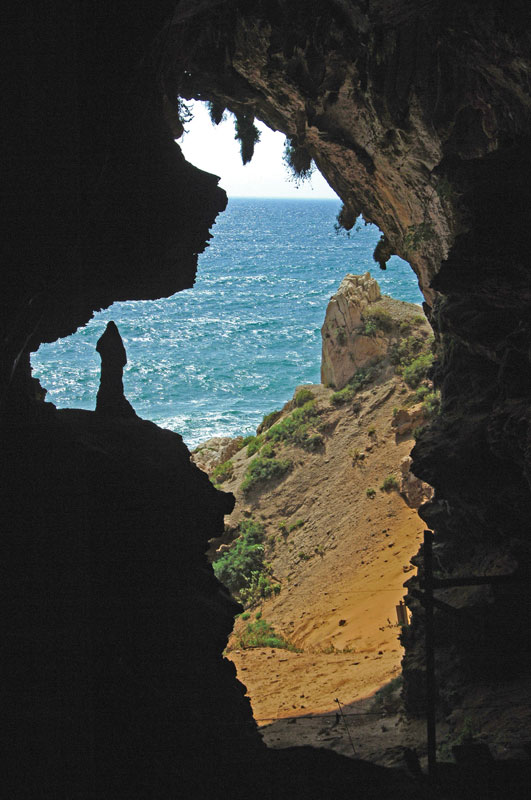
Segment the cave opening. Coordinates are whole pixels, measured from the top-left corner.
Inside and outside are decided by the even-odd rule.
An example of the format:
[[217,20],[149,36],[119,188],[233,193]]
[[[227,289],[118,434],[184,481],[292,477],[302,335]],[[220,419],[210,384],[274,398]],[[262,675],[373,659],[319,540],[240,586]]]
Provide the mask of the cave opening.
[[[12,4],[19,16],[9,55],[19,82],[9,116],[17,129],[10,155],[8,270],[2,291],[1,400],[3,531],[0,557],[6,601],[5,742],[8,790],[13,797],[50,796],[233,796],[348,797],[354,785],[367,796],[423,795],[424,784],[319,750],[265,751],[232,664],[222,656],[237,608],[203,564],[208,541],[224,536],[223,516],[232,513],[231,499],[193,468],[179,438],[142,420],[102,419],[90,412],[46,408],[30,379],[29,355],[40,343],[66,336],[113,302],[169,296],[193,284],[196,259],[225,200],[215,178],[186,164],[175,149],[164,107],[194,96],[237,111],[242,131],[260,117],[289,137],[302,169],[311,155],[344,202],[343,220],[349,225],[362,212],[385,232],[378,256],[399,253],[410,262],[421,283],[438,346],[432,377],[441,392],[440,412],[415,443],[412,469],[436,490],[421,516],[434,533],[435,562],[446,575],[508,573],[529,580],[529,393],[529,188],[531,184],[529,105],[529,4],[417,2],[311,2],[251,2],[175,2],[99,8],[75,3],[68,9]],[[488,768],[443,763],[439,776],[448,793],[524,797],[529,784],[522,762],[529,725],[529,604],[523,583],[502,590],[454,588],[446,599],[459,611],[451,620],[436,612],[438,721],[449,726],[448,742],[492,748]],[[404,635],[403,696],[409,714],[422,714],[425,707],[424,614],[417,596],[410,591],[411,624]],[[310,572],[320,553],[301,563]]]

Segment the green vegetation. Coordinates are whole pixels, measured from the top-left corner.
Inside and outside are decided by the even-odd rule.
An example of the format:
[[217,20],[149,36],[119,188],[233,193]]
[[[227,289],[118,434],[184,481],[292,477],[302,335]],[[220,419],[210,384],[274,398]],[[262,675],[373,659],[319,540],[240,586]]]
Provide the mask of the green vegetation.
[[310,559],[312,557],[303,551],[300,551],[298,554],[299,559],[303,561],[306,561]]
[[299,408],[303,406],[308,402],[314,400],[315,396],[313,392],[309,389],[305,388],[301,388],[296,394],[293,401],[295,407]]
[[248,440],[246,454],[249,457],[253,455],[260,450],[263,442],[263,436],[262,434],[255,436],[246,437]]
[[260,133],[254,123],[254,116],[243,114],[235,114],[235,139],[239,141],[242,161],[244,165],[250,162],[254,154],[255,145],[260,141]]
[[422,324],[427,322],[426,317],[422,315],[417,315],[412,319],[413,323],[418,324]]
[[239,618],[245,621],[249,619],[250,617],[250,613],[248,612],[244,612],[239,615]]
[[370,427],[367,432],[369,436],[373,437],[374,436],[376,435],[376,428],[374,427]]
[[336,340],[339,345],[343,347],[346,345],[347,341],[347,337],[345,332],[343,329],[339,329],[337,333]]
[[389,492],[393,490],[399,490],[399,485],[396,477],[392,475],[388,475],[384,480],[380,488],[382,491]]
[[[365,313],[363,319],[365,323],[364,331],[365,335],[374,335],[378,331],[389,332],[393,330],[395,324],[391,315],[383,309],[374,308]],[[368,330],[368,326],[370,326],[370,331]]]
[[415,394],[415,401],[422,401],[431,391],[428,385],[422,384],[416,389]]
[[425,394],[424,401],[422,407],[424,412],[426,416],[430,417],[434,416],[439,412],[440,406],[440,393],[437,391],[433,391]]
[[281,415],[282,411],[278,410],[274,410],[264,416],[262,421],[259,426],[259,432],[261,433],[265,431],[271,427],[278,419]]
[[374,367],[365,367],[358,369],[353,377],[344,388],[331,394],[331,402],[337,405],[351,401],[359,390],[373,380],[375,373]]
[[286,649],[295,652],[302,652],[294,647],[287,639],[280,634],[276,632],[273,626],[265,620],[258,619],[254,622],[248,623],[245,629],[239,638],[237,646],[241,649],[245,649],[261,647],[266,647],[282,649]]
[[287,526],[287,532],[289,533],[305,525],[305,520],[301,519],[299,519]]
[[412,432],[413,438],[414,438],[416,442],[421,436],[426,427],[427,426],[418,426],[414,428]]
[[309,152],[302,146],[297,144],[295,139],[286,138],[283,155],[283,160],[289,175],[289,179],[298,185],[305,181],[310,179],[315,169],[315,165]]
[[217,466],[213,471],[211,477],[212,482],[218,485],[231,478],[233,474],[233,462],[229,460]]
[[231,547],[212,565],[217,578],[227,587],[232,594],[246,606],[250,606],[263,599],[280,592],[280,584],[272,580],[270,567],[264,559],[264,544],[265,532],[263,525],[251,519],[241,521],[238,527],[239,535]]
[[405,382],[411,388],[415,388],[419,386],[420,382],[426,378],[429,370],[433,362],[433,353],[423,353],[412,361],[407,367],[405,367],[402,374]]
[[311,429],[317,427],[319,423],[319,415],[315,408],[315,400],[310,400],[303,404],[300,408],[296,408],[290,415],[274,425],[265,434],[266,439],[272,442],[283,442],[299,446],[309,450],[316,450],[322,443],[322,437],[318,434],[310,435]]
[[266,483],[270,480],[281,477],[292,468],[292,461],[288,459],[280,460],[271,457],[259,455],[253,459],[247,467],[241,488],[244,493],[248,493],[260,485]]
[[366,492],[366,496],[370,499],[373,499],[376,495],[376,490],[373,488],[367,488]]

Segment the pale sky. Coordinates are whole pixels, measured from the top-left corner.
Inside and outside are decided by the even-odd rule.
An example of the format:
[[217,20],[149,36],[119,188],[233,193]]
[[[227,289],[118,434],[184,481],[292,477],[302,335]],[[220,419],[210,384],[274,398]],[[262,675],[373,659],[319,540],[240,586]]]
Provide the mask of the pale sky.
[[232,115],[228,115],[228,119],[214,127],[204,103],[194,102],[193,107],[194,119],[185,126],[188,132],[178,141],[187,160],[199,168],[220,176],[220,186],[225,189],[229,197],[266,197],[321,198],[338,198],[317,169],[309,181],[305,181],[299,189],[288,178],[288,173],[282,159],[285,140],[284,134],[272,131],[261,122],[255,122],[261,134],[261,138],[256,146],[252,161],[243,167],[241,160],[239,142],[234,139],[234,127]]

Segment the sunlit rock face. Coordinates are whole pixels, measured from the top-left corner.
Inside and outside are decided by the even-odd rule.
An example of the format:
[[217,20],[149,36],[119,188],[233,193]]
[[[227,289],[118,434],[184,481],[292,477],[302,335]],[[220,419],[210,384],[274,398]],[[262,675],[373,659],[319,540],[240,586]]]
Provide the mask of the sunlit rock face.
[[367,366],[382,357],[387,351],[387,341],[381,336],[377,337],[363,334],[363,313],[373,303],[381,299],[380,287],[376,281],[367,274],[363,276],[348,275],[344,278],[338,290],[329,301],[322,330],[321,383],[341,390],[353,376],[358,368]]
[[[432,377],[442,393],[441,412],[413,449],[413,472],[435,488],[435,497],[420,513],[435,532],[438,556],[445,572],[466,574],[529,571],[531,557],[527,534],[531,509],[530,324],[531,317],[530,242],[530,116],[528,32],[531,20],[528,4],[519,2],[504,10],[495,2],[461,4],[385,1],[377,2],[315,2],[309,7],[303,2],[208,3],[180,18],[168,48],[168,71],[174,91],[259,118],[289,136],[293,145],[311,156],[345,204],[339,220],[349,228],[360,212],[386,235],[375,257],[382,264],[393,251],[408,260],[417,274],[437,338],[439,354]],[[510,677],[529,667],[529,607],[522,589],[515,586],[508,590],[469,590],[454,593],[451,601],[474,609],[473,636],[466,625],[454,629],[437,611],[441,696],[455,700],[465,681]],[[410,709],[419,708],[419,670],[423,671],[421,606],[411,598],[413,624],[405,637],[406,698]]]

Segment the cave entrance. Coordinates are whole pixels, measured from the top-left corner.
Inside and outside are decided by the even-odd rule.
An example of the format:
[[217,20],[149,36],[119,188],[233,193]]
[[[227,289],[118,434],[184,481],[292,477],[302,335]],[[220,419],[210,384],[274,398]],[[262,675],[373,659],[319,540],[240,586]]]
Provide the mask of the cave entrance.
[[[190,449],[199,448],[194,457],[220,488],[235,492],[238,502],[223,539],[213,543],[211,554],[217,572],[247,607],[237,622],[228,653],[249,691],[255,715],[272,746],[321,740],[323,727],[330,727],[332,744],[343,753],[350,747],[345,726],[335,730],[336,697],[346,714],[357,711],[357,701],[394,679],[386,696],[361,702],[368,721],[376,721],[373,704],[383,703],[376,713],[395,714],[401,652],[396,611],[422,529],[417,514],[400,496],[401,463],[413,444],[413,427],[407,423],[398,436],[393,426],[393,412],[416,405],[419,386],[410,386],[389,362],[371,372],[370,364],[360,382],[335,400],[333,388],[320,386],[321,328],[328,302],[347,273],[373,273],[383,293],[398,298],[392,330],[384,330],[389,312],[365,320],[367,343],[389,340],[396,349],[409,341],[427,342],[428,331],[419,305],[422,298],[409,265],[394,257],[385,273],[377,269],[372,256],[381,232],[359,220],[350,238],[333,228],[341,206],[338,199],[311,196],[307,197],[236,197],[218,218],[210,247],[200,257],[196,287],[164,300],[117,303],[71,337],[42,347],[32,363],[57,406],[93,408],[99,379],[99,358],[93,348],[109,318],[116,321],[126,345],[129,360],[124,375],[125,393],[139,415],[182,434]],[[220,574],[223,553],[235,553],[246,537],[257,558],[246,578],[247,596],[225,579],[231,564]],[[283,474],[274,474],[247,492],[241,488],[254,459],[264,471],[290,462]],[[275,438],[275,423],[292,428],[286,437]],[[223,440],[205,448],[205,441],[222,436]],[[301,422],[292,426],[294,412]]]

